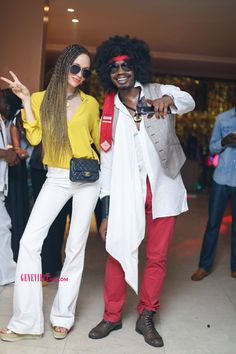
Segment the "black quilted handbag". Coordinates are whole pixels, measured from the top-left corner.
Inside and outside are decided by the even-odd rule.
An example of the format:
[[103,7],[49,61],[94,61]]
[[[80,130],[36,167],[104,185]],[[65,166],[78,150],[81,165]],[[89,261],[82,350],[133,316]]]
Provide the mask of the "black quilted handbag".
[[70,175],[69,177],[72,182],[95,182],[99,177],[99,164],[98,160],[95,159],[79,158],[72,157],[70,161]]

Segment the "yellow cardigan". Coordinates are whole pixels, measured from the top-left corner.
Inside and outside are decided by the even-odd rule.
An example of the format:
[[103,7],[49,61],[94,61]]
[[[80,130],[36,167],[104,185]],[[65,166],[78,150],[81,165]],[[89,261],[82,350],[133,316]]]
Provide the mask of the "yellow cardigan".
[[[76,157],[97,158],[97,154],[94,154],[90,144],[94,143],[98,150],[99,148],[99,105],[95,98],[80,91],[82,102],[72,117],[67,123],[69,140],[72,148],[73,154]],[[26,121],[25,111],[22,109],[22,118],[24,127],[26,131],[26,137],[31,145],[37,145],[41,142],[42,136],[42,129],[40,115],[40,108],[45,92],[45,91],[32,93],[31,100],[31,105],[35,120],[30,123]],[[43,163],[51,167],[63,168],[68,169],[72,155],[68,153],[61,159],[50,160],[50,158],[46,152],[43,158]]]

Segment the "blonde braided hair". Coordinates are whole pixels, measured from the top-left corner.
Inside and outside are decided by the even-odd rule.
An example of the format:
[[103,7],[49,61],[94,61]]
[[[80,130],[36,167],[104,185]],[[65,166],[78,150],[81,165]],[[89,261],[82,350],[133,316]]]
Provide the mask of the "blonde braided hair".
[[58,161],[69,152],[71,152],[71,149],[68,134],[66,108],[67,86],[68,75],[70,67],[77,57],[82,54],[86,54],[90,57],[87,49],[77,44],[72,44],[64,49],[57,61],[50,81],[45,93],[40,109],[41,120],[42,124],[42,138],[43,154],[47,153],[51,161]]

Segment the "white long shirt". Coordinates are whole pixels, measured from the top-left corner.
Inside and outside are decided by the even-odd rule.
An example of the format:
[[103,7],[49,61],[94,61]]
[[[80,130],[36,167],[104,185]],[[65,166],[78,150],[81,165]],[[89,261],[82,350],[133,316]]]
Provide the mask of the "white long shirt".
[[[165,175],[158,155],[148,135],[142,121],[139,132],[132,117],[117,95],[114,102],[119,111],[116,128],[114,142],[112,148],[107,152],[101,152],[101,198],[106,195],[110,195],[110,206],[106,242],[106,251],[119,261],[125,273],[125,278],[128,284],[138,293],[138,248],[145,234],[145,215],[146,181],[147,175],[150,181],[152,193],[152,208],[153,218],[176,215],[187,210],[187,203],[186,192],[180,173],[173,179]],[[181,114],[189,111],[194,108],[194,102],[191,96],[187,93],[182,91],[177,87],[169,85],[161,85],[160,89],[163,95],[168,95],[172,97],[174,101],[174,105],[171,109],[173,113]],[[143,94],[143,87],[138,83],[134,86],[140,86]]]
[[[178,174],[174,180],[165,174],[161,164],[160,159],[147,133],[143,122],[141,122],[139,132],[137,129],[134,122],[133,123],[135,128],[140,139],[141,148],[139,154],[141,153],[145,165],[146,175],[148,175],[151,187],[152,195],[152,206],[153,218],[177,215],[188,210],[186,191],[180,174]],[[194,107],[194,102],[191,96],[187,92],[181,91],[178,87],[171,85],[161,85],[160,88],[163,95],[167,95],[172,97],[174,101],[174,106],[171,107],[171,113],[180,115],[192,110]],[[107,152],[101,152],[101,198],[111,194],[110,187],[112,172],[113,147]],[[121,102],[117,94],[115,97],[115,105],[119,110],[118,121],[121,115],[125,115],[129,119],[133,121],[133,119],[128,110]],[[135,86],[141,86],[141,98],[143,95],[143,88],[140,83],[136,83]],[[145,184],[144,191],[146,188],[146,178],[142,178]],[[121,143],[115,141],[115,143]]]

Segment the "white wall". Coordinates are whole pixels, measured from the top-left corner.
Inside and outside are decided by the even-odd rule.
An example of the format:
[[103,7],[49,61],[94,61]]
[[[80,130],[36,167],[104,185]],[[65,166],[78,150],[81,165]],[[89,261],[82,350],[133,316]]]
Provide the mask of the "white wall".
[[[45,39],[46,25],[43,21],[44,11],[44,0],[0,0],[0,29],[1,33],[0,54],[0,76],[9,76],[7,71],[11,70],[16,73],[20,80],[29,88],[31,92],[38,91],[41,87],[41,73],[43,72],[44,44]],[[0,81],[0,88],[6,87],[3,81]]]

